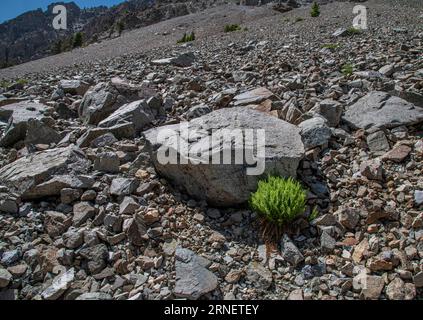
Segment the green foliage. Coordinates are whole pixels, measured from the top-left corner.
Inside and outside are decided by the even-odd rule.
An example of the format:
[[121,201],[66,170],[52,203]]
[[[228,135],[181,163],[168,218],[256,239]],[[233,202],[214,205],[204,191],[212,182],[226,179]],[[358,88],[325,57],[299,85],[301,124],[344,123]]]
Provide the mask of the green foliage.
[[4,89],[6,89],[12,84],[7,80],[1,80],[0,83],[0,87]]
[[121,34],[125,28],[125,25],[123,21],[119,21],[117,24],[117,30],[119,34],[120,36]]
[[23,78],[19,79],[16,81],[17,84],[26,85],[28,84],[28,80],[26,79],[21,79]]
[[270,176],[266,180],[259,181],[257,191],[251,195],[250,202],[251,208],[257,212],[262,219],[279,229],[295,219],[305,211],[307,194],[305,190],[300,183],[291,178],[286,179],[275,176]]
[[354,65],[350,63],[347,63],[342,66],[341,71],[344,76],[348,77],[352,75],[354,71]]
[[55,42],[52,49],[53,54],[58,54],[62,52],[63,50],[63,45],[62,40],[59,40]]
[[230,25],[226,25],[224,29],[225,34],[226,33],[230,32],[241,31],[242,29],[240,25],[236,24],[232,24]]
[[319,212],[316,207],[314,207],[309,217],[308,216],[308,221],[310,222],[314,220],[319,216]]
[[304,18],[300,17],[297,17],[295,20],[296,23],[303,21],[304,21]]
[[83,42],[83,36],[81,32],[79,32],[75,34],[73,40],[73,48],[81,47]]
[[320,16],[320,8],[317,2],[313,2],[310,13],[311,17],[316,17]]
[[331,50],[335,50],[339,48],[340,48],[341,45],[336,43],[330,43],[322,45],[322,48],[330,49]]
[[192,33],[188,35],[189,34],[184,33],[183,37],[179,40],[178,39],[177,43],[185,43],[194,41],[196,38],[195,34],[193,31]]
[[353,27],[349,27],[347,30],[347,34],[351,36],[353,35],[360,34],[362,31],[360,29]]

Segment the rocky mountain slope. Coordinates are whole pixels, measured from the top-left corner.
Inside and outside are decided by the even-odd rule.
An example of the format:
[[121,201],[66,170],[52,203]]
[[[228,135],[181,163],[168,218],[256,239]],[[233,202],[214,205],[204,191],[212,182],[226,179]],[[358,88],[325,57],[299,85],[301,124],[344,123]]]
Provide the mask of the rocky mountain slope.
[[[321,6],[321,17],[311,19],[308,6],[280,14],[270,8],[223,5],[128,32],[122,37],[0,71],[2,82],[0,101],[0,299],[212,299],[288,299],[292,300],[421,299],[423,283],[423,34],[420,2],[371,0],[364,3],[368,8],[369,30],[351,33],[354,2],[336,2]],[[189,148],[197,148],[213,129],[232,127],[265,129],[268,141],[267,164],[284,175],[295,176],[308,190],[307,209],[275,246],[264,245],[260,236],[256,213],[243,204],[256,180],[247,180],[245,166],[214,167],[210,164],[161,166],[156,158],[158,130],[186,121],[198,130],[197,139],[189,139]],[[180,35],[194,29],[198,39],[188,44],[175,44]],[[225,34],[222,27],[229,23],[239,23],[243,30]],[[314,207],[319,216],[310,215]]]
[[[5,67],[40,58],[48,55],[55,54],[72,49],[73,36],[80,31],[83,36],[83,45],[120,36],[124,29],[128,30],[156,23],[160,21],[202,10],[210,6],[224,2],[219,0],[207,1],[159,0],[129,0],[110,8],[104,7],[96,7],[88,9],[80,9],[74,2],[66,3],[57,2],[50,4],[45,12],[40,9],[25,13],[14,19],[0,24],[0,66]],[[68,16],[68,30],[55,30],[52,25],[53,20],[55,16],[52,11],[54,6],[61,4],[67,8]]]

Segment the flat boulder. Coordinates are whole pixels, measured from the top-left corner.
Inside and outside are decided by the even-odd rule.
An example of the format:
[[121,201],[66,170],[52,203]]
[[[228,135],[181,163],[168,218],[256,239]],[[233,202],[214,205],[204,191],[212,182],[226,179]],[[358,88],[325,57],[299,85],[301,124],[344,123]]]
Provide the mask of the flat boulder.
[[0,138],[0,147],[8,147],[12,146],[16,143],[25,139],[27,134],[28,122],[30,119],[37,120],[41,120],[43,119],[48,107],[46,105],[38,103],[26,101],[7,105],[0,108],[0,122],[4,122],[8,124],[3,134]]
[[381,91],[374,91],[369,93],[347,109],[343,116],[343,120],[354,128],[359,128],[366,129],[372,127],[385,127],[389,129],[405,125],[412,125],[417,124],[423,121],[423,108],[418,107],[400,98]]
[[[65,148],[57,148],[35,153],[19,159],[1,168],[0,169],[0,181],[14,192],[20,195],[24,199],[33,199],[42,197],[46,195],[44,192],[37,192],[37,190],[48,190],[50,187],[42,188],[42,185],[57,176],[71,174],[83,174],[87,172],[91,163],[80,150],[74,146],[70,146]],[[65,185],[67,186],[73,183],[69,178],[62,178],[54,183],[55,188]]]
[[[259,179],[268,173],[278,174],[285,177],[295,177],[297,168],[304,154],[304,146],[302,142],[299,129],[295,126],[277,118],[249,108],[241,107],[217,110],[206,115],[181,124],[171,125],[150,129],[144,133],[152,161],[158,173],[167,178],[176,185],[181,187],[190,195],[200,200],[206,200],[210,204],[218,206],[228,206],[241,204],[247,201],[251,193],[256,190]],[[163,161],[161,155],[167,151],[174,156],[171,161]],[[249,143],[247,139],[242,138],[243,134],[254,135],[254,143]],[[256,139],[260,134],[265,136],[263,143],[258,144]],[[232,143],[239,140],[241,134],[241,143]],[[173,142],[180,140],[179,146]],[[215,139],[214,143],[209,143]]]
[[148,125],[152,123],[157,115],[157,111],[149,107],[149,106],[145,100],[141,100],[132,102],[121,107],[114,112],[108,117],[99,123],[99,126],[107,128],[120,124],[131,123],[134,127],[135,131],[139,131]]

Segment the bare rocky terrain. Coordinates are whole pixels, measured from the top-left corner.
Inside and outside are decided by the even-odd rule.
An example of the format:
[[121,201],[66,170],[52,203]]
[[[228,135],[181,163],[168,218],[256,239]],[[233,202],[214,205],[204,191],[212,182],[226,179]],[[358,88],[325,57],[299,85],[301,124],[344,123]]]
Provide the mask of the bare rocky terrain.
[[[333,2],[321,6],[321,16],[310,18],[310,7],[301,7],[281,14],[269,6],[249,7],[227,4],[123,33],[119,38],[9,68],[0,70],[0,277],[0,299],[132,300],[155,299],[235,299],[344,300],[367,299],[412,300],[422,298],[423,272],[423,13],[420,1],[392,1],[372,0],[360,3],[368,8],[368,30],[351,31],[354,2]],[[213,129],[237,128],[266,130],[266,167],[286,176],[295,176],[308,189],[307,210],[290,227],[277,245],[265,245],[260,236],[256,213],[243,204],[259,179],[246,177],[245,167],[204,165],[160,165],[156,160],[158,130],[186,121],[199,132],[188,141],[189,148],[197,148]],[[197,40],[184,44],[175,44],[184,32],[196,31]],[[224,34],[224,25],[238,23],[243,30]],[[314,207],[320,214],[311,215]]]

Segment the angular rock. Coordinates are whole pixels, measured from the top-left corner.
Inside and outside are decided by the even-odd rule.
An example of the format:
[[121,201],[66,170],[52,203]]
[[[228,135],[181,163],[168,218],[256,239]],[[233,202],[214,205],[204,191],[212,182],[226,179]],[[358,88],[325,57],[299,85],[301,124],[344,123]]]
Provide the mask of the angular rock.
[[281,241],[281,255],[284,260],[291,264],[295,267],[299,264],[304,261],[304,257],[297,247],[295,245],[287,235],[284,235]]
[[263,290],[267,290],[271,285],[273,281],[273,277],[271,271],[264,266],[260,263],[253,261],[248,266],[246,272],[246,277],[253,285],[259,289]]
[[55,175],[65,174],[69,172],[74,174],[81,173],[86,173],[90,165],[90,161],[86,159],[83,153],[77,148],[71,146],[64,148],[58,148],[40,152],[23,157],[7,165],[0,169],[0,181],[17,193],[21,195],[22,199],[35,199],[46,195],[36,192],[37,187],[43,183],[48,181]]
[[320,102],[318,108],[317,107],[317,112],[321,115],[328,121],[328,125],[331,127],[337,127],[340,121],[342,115],[343,109],[342,105],[338,102],[330,99],[327,99]]
[[367,136],[367,144],[371,152],[375,153],[382,152],[386,151],[385,152],[390,150],[390,145],[388,140],[385,134],[382,130],[375,131],[377,132],[372,133]]
[[176,263],[175,261],[176,276],[176,280],[174,292],[175,296],[182,298],[192,299],[194,300],[198,299],[205,294],[210,292],[216,289],[218,284],[218,278],[206,268],[212,263],[206,259],[199,256],[190,250],[182,248],[177,248],[175,253]]
[[152,63],[154,65],[174,65],[180,67],[188,67],[192,65],[194,63],[195,59],[195,55],[191,52],[187,52],[187,53],[180,54],[180,55],[176,57],[168,58],[157,60],[153,60]]
[[118,173],[119,171],[120,162],[119,158],[116,154],[115,152],[105,152],[98,154],[94,162],[94,170],[99,171],[111,173]]
[[84,224],[87,220],[92,218],[94,217],[96,213],[96,209],[87,202],[82,202],[75,204],[73,207],[73,225],[77,227],[78,227]]
[[389,300],[412,300],[415,298],[416,294],[416,289],[414,285],[415,284],[408,283],[404,283],[404,281],[399,278],[395,278],[387,287],[386,290],[386,294]]
[[328,126],[323,118],[319,117],[315,117],[302,122],[298,125],[301,130],[301,136],[304,143],[304,146],[306,150],[325,145],[327,144],[332,134],[332,132]]
[[109,254],[107,248],[104,244],[99,244],[92,247],[82,249],[79,253],[82,257],[86,259],[88,271],[93,275],[98,273],[102,271],[107,265]]
[[396,146],[390,151],[383,155],[381,158],[382,161],[390,161],[398,163],[402,162],[408,157],[412,150],[410,146],[404,145],[399,145],[397,146]]
[[41,121],[36,119],[29,119],[27,123],[27,131],[25,140],[25,144],[29,145],[42,144],[55,144],[59,142],[62,138],[60,134],[55,130]]
[[80,105],[79,115],[83,119],[85,124],[97,124],[106,118],[120,107],[125,104],[138,100],[152,96],[156,93],[148,85],[136,86],[128,83],[118,78],[113,78],[109,83],[99,83],[88,91],[83,98]]
[[4,288],[8,286],[13,277],[12,276],[7,270],[0,267],[0,289]]
[[135,191],[138,186],[138,182],[134,179],[124,178],[115,178],[114,180],[113,178],[110,188],[110,194],[116,196],[124,196],[131,195]]
[[423,121],[423,109],[416,106],[398,97],[392,96],[385,92],[377,91],[373,91],[368,94],[346,109],[342,119],[355,128],[359,128],[366,129],[372,127],[381,127],[392,128],[404,125],[411,125],[419,123]]
[[370,180],[384,181],[383,180],[383,169],[381,161],[378,159],[373,159],[375,160],[371,160],[363,162],[360,166],[360,171],[361,175],[362,175]]
[[235,106],[241,106],[253,104],[259,104],[264,101],[268,99],[273,100],[276,98],[274,94],[270,91],[264,87],[260,87],[255,89],[238,95],[234,97],[235,103],[234,101]]
[[89,84],[83,81],[79,80],[61,80],[58,87],[64,91],[64,93],[68,93],[74,95],[79,95],[81,96],[85,94],[88,90],[90,86]]
[[[244,148],[238,145],[216,144],[210,151],[209,140],[212,130],[216,138],[220,134],[224,137],[225,141],[232,138],[223,129],[236,129],[240,132],[247,131],[244,129],[263,129],[265,133],[265,158],[261,161],[265,164],[264,173],[271,172],[286,177],[290,176],[295,177],[298,165],[304,154],[304,149],[298,129],[293,125],[255,110],[240,107],[218,110],[202,117],[191,120],[188,124],[188,133],[181,125],[173,125],[152,129],[144,132],[149,152],[157,172],[169,179],[177,185],[184,188],[188,194],[198,199],[206,199],[211,205],[228,206],[245,202],[256,188],[259,178],[253,170],[248,170],[245,161],[243,165],[234,164],[233,158],[230,164],[212,164],[211,159],[225,153],[244,153]],[[157,155],[165,149],[177,155],[179,151],[173,139],[180,136],[183,140],[183,144],[187,144],[187,152],[182,152],[182,162],[161,164]],[[189,133],[192,138],[188,142],[184,136]],[[251,147],[247,147],[247,151],[251,151]]]
[[109,116],[98,124],[100,128],[101,127],[108,128],[120,124],[131,123],[134,127],[135,131],[139,132],[141,130],[146,126],[152,123],[157,115],[157,111],[149,107],[145,100],[140,100],[124,105],[119,108]]
[[212,111],[207,105],[203,104],[199,105],[197,105],[192,107],[187,111],[185,115],[186,119],[190,120],[196,118],[200,117],[209,113]]
[[69,288],[71,284],[74,280],[75,275],[75,271],[72,267],[71,269],[61,274],[60,274],[54,279],[52,284],[46,289],[41,293],[41,297],[45,300],[56,300],[62,296],[65,291]]
[[9,123],[0,139],[0,147],[9,147],[20,141],[25,140],[27,132],[27,124],[30,119],[39,120],[43,119],[48,107],[42,104],[30,102],[18,102],[20,103],[11,104],[6,106],[0,107],[0,122]]

